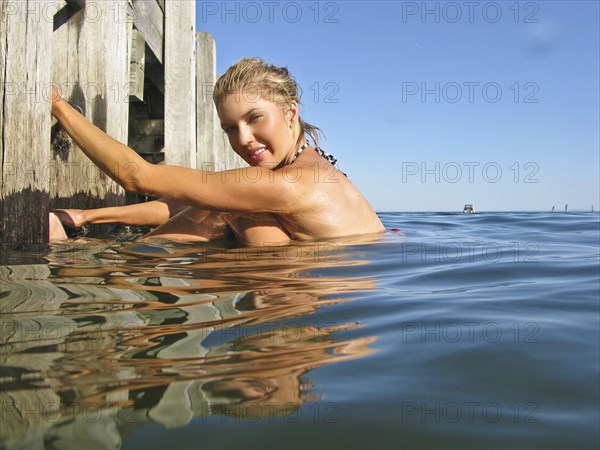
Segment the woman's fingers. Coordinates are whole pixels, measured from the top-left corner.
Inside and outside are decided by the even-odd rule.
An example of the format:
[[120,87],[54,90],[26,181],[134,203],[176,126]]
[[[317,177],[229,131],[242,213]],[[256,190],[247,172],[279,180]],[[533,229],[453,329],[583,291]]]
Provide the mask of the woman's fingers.
[[51,112],[54,116],[55,114],[55,108],[58,103],[63,100],[64,100],[64,97],[62,93],[57,87],[53,86],[51,88]]
[[60,100],[64,99],[64,97],[62,93],[57,87],[53,85],[52,87],[51,98],[52,103],[55,103],[59,101]]

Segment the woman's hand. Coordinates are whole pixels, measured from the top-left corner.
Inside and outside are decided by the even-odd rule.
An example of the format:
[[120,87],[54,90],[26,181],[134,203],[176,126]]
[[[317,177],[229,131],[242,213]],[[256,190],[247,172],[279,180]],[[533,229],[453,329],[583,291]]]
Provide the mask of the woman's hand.
[[55,113],[55,109],[56,107],[60,102],[65,100],[63,95],[61,91],[56,87],[52,85],[51,94],[51,111],[53,115],[57,115]]

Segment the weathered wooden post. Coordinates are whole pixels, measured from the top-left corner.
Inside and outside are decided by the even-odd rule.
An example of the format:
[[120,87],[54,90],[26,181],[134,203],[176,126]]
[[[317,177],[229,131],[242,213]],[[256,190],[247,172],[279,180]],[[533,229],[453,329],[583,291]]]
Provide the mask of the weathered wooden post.
[[167,164],[196,168],[196,102],[195,25],[196,1],[180,1],[166,0],[165,5],[165,37],[164,41],[165,99],[165,160]]
[[54,208],[93,208],[123,204],[126,196],[121,188],[92,164],[50,116],[50,94],[52,85],[59,87],[67,100],[78,107],[89,120],[115,139],[127,143],[149,161],[223,171],[246,164],[230,150],[219,123],[212,100],[212,87],[216,79],[216,53],[214,39],[207,33],[195,34],[196,1],[170,0],[0,0],[0,100],[0,165],[2,169],[0,199],[0,241],[4,248],[13,248],[21,244],[44,244],[48,238],[48,210]]
[[196,90],[197,120],[197,168],[202,170],[211,171],[219,170],[217,166],[218,157],[216,136],[218,124],[218,118],[216,110],[213,105],[212,96],[214,84],[216,80],[216,49],[213,37],[207,32],[197,32],[196,57],[196,69],[197,73]]
[[47,49],[52,37],[52,21],[42,16],[44,3],[38,0],[2,1],[0,4],[0,98],[2,102],[0,110],[0,165],[2,169],[0,200],[0,240],[3,250],[23,244],[39,244],[47,241],[50,186],[48,171],[51,159],[49,149],[51,120],[50,109],[51,54]]
[[[55,20],[55,30],[52,36],[52,80],[62,91],[66,99],[81,109],[86,117],[109,135],[122,142],[127,142],[127,128],[129,105],[129,91],[128,28],[129,23],[127,0],[111,0],[107,1],[86,1],[84,7],[75,12],[77,6],[69,5],[65,6],[71,14],[57,13],[59,20]],[[52,151],[51,178],[51,208],[94,208],[124,203],[124,191],[111,179],[96,168],[68,137],[63,140],[54,138]]]
[[243,167],[247,165],[243,160],[233,152],[221,127],[217,112],[212,99],[215,83],[217,78],[216,69],[216,46],[213,38],[208,32],[198,32],[197,37],[196,55],[197,77],[196,89],[197,93],[197,168],[209,171],[219,171]]

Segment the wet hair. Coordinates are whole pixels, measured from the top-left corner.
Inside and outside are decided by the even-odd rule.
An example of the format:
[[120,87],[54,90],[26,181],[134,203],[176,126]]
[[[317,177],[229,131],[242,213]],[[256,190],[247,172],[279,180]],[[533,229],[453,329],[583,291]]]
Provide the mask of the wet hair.
[[[216,82],[213,94],[213,100],[217,108],[227,95],[235,93],[243,95],[248,100],[262,98],[278,105],[285,112],[291,101],[295,101],[300,105],[299,87],[286,67],[280,67],[270,64],[259,58],[246,58],[240,60],[229,68]],[[315,146],[318,146],[320,129],[315,126],[304,121],[299,117],[300,133],[298,144],[305,134],[311,138]]]

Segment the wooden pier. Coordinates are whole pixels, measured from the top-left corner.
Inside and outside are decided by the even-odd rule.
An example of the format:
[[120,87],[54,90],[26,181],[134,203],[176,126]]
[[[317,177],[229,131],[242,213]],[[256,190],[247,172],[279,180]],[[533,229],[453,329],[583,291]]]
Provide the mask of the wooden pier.
[[209,170],[224,170],[245,164],[228,147],[221,132],[212,99],[212,87],[216,79],[216,53],[214,40],[208,33],[197,33],[195,27],[196,1],[162,0],[1,0],[0,5],[0,100],[0,164],[2,171],[0,198],[0,241],[4,249],[46,243],[48,234],[48,211],[53,208],[91,208],[143,201],[142,197],[128,194],[92,164],[58,126],[50,113],[50,94],[52,85],[59,87],[68,101],[78,106],[86,117],[112,137],[129,145],[149,161]]

